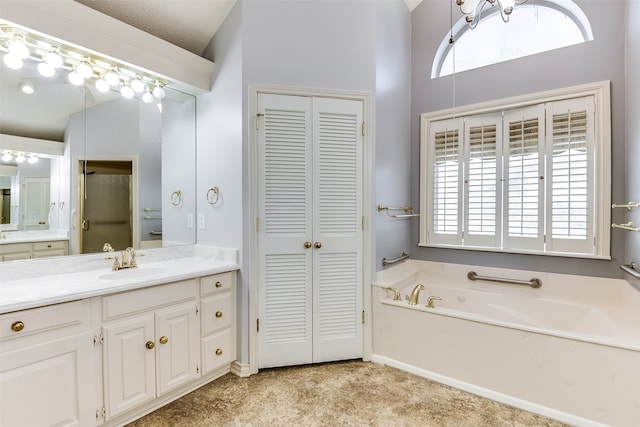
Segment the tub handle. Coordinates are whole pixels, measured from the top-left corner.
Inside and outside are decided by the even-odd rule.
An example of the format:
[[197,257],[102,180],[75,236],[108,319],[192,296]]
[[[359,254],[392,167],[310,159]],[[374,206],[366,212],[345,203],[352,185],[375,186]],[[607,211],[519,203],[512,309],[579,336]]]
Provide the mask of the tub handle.
[[541,288],[542,284],[541,280],[537,278],[533,278],[528,281],[523,280],[503,278],[486,276],[479,276],[475,271],[470,271],[467,275],[468,279],[472,281],[479,280],[510,284],[523,285],[531,286],[533,288]]

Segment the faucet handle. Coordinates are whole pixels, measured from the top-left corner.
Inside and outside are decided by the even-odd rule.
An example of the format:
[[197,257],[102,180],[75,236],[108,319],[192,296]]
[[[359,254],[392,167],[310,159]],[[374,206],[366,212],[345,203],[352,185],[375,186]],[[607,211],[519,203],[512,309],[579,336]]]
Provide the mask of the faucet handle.
[[430,296],[427,298],[426,307],[429,308],[435,308],[434,301],[437,300],[442,300],[442,298],[437,296]]
[[120,265],[119,260],[117,255],[115,256],[114,257],[114,261],[112,267],[112,271],[116,271],[120,269]]
[[401,300],[400,291],[392,287],[388,287],[384,289],[390,291],[394,292],[394,296],[393,300],[395,301],[399,301]]
[[103,252],[113,252],[114,250],[111,244],[107,242],[105,244],[104,242],[103,249],[102,247]]

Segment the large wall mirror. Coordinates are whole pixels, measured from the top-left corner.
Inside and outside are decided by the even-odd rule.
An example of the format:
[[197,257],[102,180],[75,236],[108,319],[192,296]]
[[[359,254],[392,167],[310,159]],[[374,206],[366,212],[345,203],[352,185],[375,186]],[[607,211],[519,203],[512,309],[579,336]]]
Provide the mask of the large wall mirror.
[[[95,52],[86,53],[82,48],[0,19],[0,95],[0,186],[2,193],[2,221],[0,228],[8,238],[2,242],[10,242],[12,233],[49,230],[68,233],[70,255],[99,251],[107,241],[117,250],[129,246],[140,248],[196,243],[195,190],[196,119],[195,96],[176,89],[171,81],[155,76],[152,71],[140,70],[111,58],[105,59]],[[29,49],[26,57],[12,54],[14,42],[23,43]],[[83,61],[91,65],[81,84],[68,75],[82,72]],[[47,60],[51,52],[63,59],[61,66],[55,67],[55,59]],[[140,89],[135,86],[135,80],[141,80]],[[115,81],[107,81],[112,71]]]

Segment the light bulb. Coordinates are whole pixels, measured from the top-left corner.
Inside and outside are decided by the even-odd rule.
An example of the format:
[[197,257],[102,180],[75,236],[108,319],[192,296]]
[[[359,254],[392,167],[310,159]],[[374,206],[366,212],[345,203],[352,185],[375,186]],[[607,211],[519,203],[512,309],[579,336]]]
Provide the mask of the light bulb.
[[17,154],[15,161],[16,159],[16,163],[20,163],[24,162],[26,158],[25,157],[23,152]]
[[154,97],[158,99],[163,99],[165,96],[165,90],[159,85],[161,84],[156,84],[152,92]]
[[30,53],[28,48],[25,43],[24,37],[17,35],[10,41],[8,45],[8,51],[13,55],[21,59],[25,59],[29,57]]
[[85,79],[91,78],[93,75],[93,70],[88,62],[84,61],[82,61],[77,65],[76,70],[81,76]]
[[22,82],[19,86],[22,92],[25,94],[29,95],[34,93],[35,89],[35,87],[31,84]]
[[44,57],[44,61],[51,66],[55,68],[60,68],[63,64],[63,60],[62,56],[58,53],[57,49],[53,48],[48,52],[46,53]]
[[7,162],[11,161],[13,157],[12,157],[11,153],[12,152],[6,151],[2,157],[2,161]]
[[84,77],[83,77],[74,69],[70,74],[69,72],[68,78],[69,82],[73,84],[73,85],[80,86],[84,84]]
[[55,67],[54,67],[46,62],[42,62],[38,64],[38,70],[42,76],[47,77],[51,77],[55,75]]
[[102,75],[97,81],[96,79],[95,85],[96,89],[100,92],[105,93],[109,91],[111,86],[109,84]]
[[22,68],[23,66],[23,60],[14,55],[10,53],[8,53],[4,55],[3,60],[4,64],[9,68],[14,70],[18,70]]
[[33,164],[38,162],[38,158],[36,154],[31,154],[28,159],[28,163]]
[[117,86],[120,82],[120,78],[114,68],[111,70],[107,71],[104,76],[104,78],[109,85],[113,87],[113,86]]
[[133,97],[134,95],[134,90],[127,84],[125,84],[121,89],[121,94],[124,98],[129,99]]
[[152,103],[155,99],[155,98],[149,90],[148,87],[145,92],[142,96],[142,101],[147,104],[148,104]]
[[145,89],[145,85],[140,76],[136,76],[136,78],[130,82],[130,85],[133,90],[137,93],[142,93]]

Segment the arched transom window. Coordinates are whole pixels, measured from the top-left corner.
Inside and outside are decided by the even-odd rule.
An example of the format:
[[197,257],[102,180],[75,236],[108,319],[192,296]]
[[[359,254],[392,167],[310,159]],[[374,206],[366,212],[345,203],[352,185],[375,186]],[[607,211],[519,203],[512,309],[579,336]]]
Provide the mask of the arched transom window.
[[[453,26],[451,33],[446,34],[435,56],[431,77],[435,78],[480,67],[593,40],[593,36],[588,19],[579,7],[571,0],[529,0],[528,3],[517,5],[511,15],[508,23],[504,23],[497,7],[486,7],[481,20],[475,29],[470,29],[462,16]],[[455,43],[449,43],[452,34]]]

